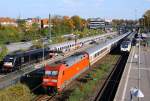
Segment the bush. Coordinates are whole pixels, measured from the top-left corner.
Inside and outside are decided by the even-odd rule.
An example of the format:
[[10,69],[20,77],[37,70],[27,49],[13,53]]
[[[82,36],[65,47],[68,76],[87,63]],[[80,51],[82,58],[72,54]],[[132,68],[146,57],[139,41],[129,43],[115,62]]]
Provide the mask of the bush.
[[0,91],[0,101],[31,101],[32,98],[32,94],[30,93],[30,89],[26,86],[22,84],[18,84],[13,86]]
[[7,50],[6,46],[1,46],[0,59],[1,62],[6,55],[7,55],[8,49]]

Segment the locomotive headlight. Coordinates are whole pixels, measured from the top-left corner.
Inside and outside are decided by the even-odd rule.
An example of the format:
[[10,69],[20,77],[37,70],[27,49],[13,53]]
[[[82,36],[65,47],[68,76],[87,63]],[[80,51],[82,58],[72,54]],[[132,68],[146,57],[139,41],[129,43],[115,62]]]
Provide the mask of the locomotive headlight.
[[56,84],[57,80],[56,79],[52,79],[51,82],[55,82]]
[[43,82],[49,82],[51,80],[47,79],[43,79]]
[[6,66],[13,67],[13,66],[12,62],[4,62],[4,66]]

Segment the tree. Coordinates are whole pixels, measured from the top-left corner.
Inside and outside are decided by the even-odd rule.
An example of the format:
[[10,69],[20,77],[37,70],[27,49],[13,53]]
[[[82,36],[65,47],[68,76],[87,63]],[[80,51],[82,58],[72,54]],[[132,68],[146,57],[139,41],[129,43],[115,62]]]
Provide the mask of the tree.
[[150,28],[150,10],[147,10],[144,15],[144,19],[145,27]]
[[[61,28],[62,19],[59,16],[55,16],[52,18],[52,24],[53,24],[53,27],[52,27],[52,33],[53,35],[57,36],[58,34],[61,34],[61,30],[63,29]],[[57,34],[57,35],[56,35]]]
[[[32,41],[33,45],[32,44],[31,48],[42,48],[43,47],[43,43],[42,40],[34,40]],[[45,48],[45,45],[44,46]]]
[[6,55],[7,55],[8,51],[9,50],[5,47],[7,46],[1,46],[0,59],[1,62]]
[[139,19],[139,22],[141,26],[144,26],[144,29],[142,30],[146,31],[150,31],[150,10],[147,10],[144,14],[142,18]]
[[63,18],[62,25],[64,30],[64,34],[67,34],[72,32],[74,28],[73,22],[72,19],[68,18],[70,17],[64,16]]
[[144,15],[148,17],[150,17],[150,10],[147,10]]
[[73,29],[77,30],[81,30],[81,23],[82,19],[78,16],[72,16],[71,18],[73,22],[73,24],[75,28]]
[[83,29],[87,28],[88,24],[88,22],[84,19],[82,19],[81,22],[81,30],[85,30]]
[[21,30],[19,31],[26,32],[26,24],[25,20],[21,20],[19,19],[17,20],[18,26],[18,28]]

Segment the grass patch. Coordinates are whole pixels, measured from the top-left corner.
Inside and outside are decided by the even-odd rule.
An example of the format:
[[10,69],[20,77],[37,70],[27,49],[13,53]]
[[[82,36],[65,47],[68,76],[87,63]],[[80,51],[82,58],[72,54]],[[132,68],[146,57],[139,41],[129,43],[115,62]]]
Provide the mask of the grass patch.
[[31,100],[33,96],[34,95],[30,93],[30,89],[25,85],[21,84],[17,84],[15,85],[0,91],[0,101],[31,101]]
[[95,89],[96,89],[97,85],[102,78],[106,76],[109,72],[110,70],[111,72],[111,67],[113,67],[112,65],[117,62],[117,61],[119,57],[119,55],[109,55],[104,59],[106,60],[102,61],[99,67],[95,68],[88,74],[87,74],[89,78],[90,76],[90,80],[88,80],[88,82],[84,84],[82,83],[73,91],[69,97],[68,101],[83,101],[89,98],[90,95],[91,97],[91,93],[92,95]]

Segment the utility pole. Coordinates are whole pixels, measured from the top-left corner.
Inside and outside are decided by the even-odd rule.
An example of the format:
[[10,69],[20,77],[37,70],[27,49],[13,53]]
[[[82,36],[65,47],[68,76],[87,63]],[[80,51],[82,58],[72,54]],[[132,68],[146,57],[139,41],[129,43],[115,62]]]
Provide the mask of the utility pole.
[[[138,63],[139,61],[138,68],[138,89],[140,89],[140,41],[142,40],[139,40],[139,56],[138,60],[139,58]],[[138,98],[138,101],[140,101],[140,98]]]
[[[49,13],[49,36],[50,44],[52,42],[51,33],[51,15]],[[44,39],[43,42],[43,62],[44,60],[44,54],[45,56],[44,51],[45,51],[44,48]]]
[[135,20],[137,20],[137,9],[135,9]]
[[52,42],[51,29],[51,15],[49,13],[49,38],[50,42]]
[[44,40],[42,40],[43,42],[42,41],[43,45],[43,63],[44,61],[44,54],[45,56],[44,51],[45,51],[44,48]]

